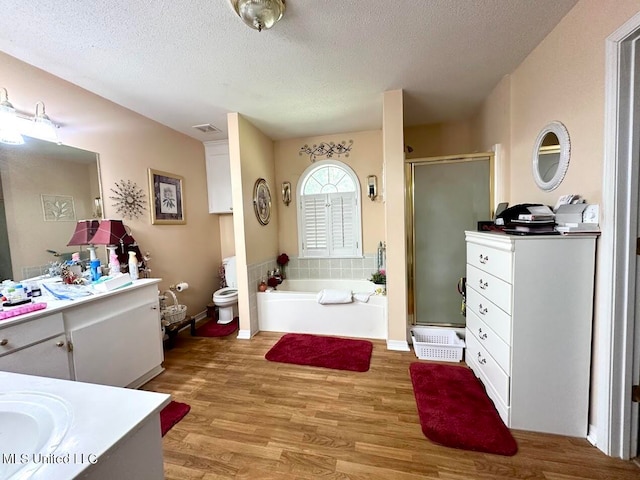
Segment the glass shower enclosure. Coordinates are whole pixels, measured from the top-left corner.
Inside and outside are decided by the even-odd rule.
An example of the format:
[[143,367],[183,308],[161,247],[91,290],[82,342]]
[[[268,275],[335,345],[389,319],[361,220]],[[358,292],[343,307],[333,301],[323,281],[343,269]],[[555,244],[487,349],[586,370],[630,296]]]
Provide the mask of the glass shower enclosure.
[[462,310],[462,297],[458,291],[458,283],[466,274],[466,257],[465,230],[477,230],[477,222],[492,220],[492,203],[493,153],[483,153],[457,156],[407,160],[407,194],[409,261],[409,316],[412,324],[419,325],[465,327],[465,317]]

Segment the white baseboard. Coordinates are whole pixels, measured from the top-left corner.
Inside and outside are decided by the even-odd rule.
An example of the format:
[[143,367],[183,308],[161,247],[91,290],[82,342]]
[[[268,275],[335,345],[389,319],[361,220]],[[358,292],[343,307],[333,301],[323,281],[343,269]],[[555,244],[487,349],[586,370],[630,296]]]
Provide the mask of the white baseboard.
[[251,339],[251,334],[250,330],[239,330],[236,338],[238,339],[242,339],[247,340]]
[[593,446],[597,446],[597,429],[595,425],[589,424],[588,426],[587,439]]
[[407,341],[393,340],[387,340],[387,348],[388,350],[399,351],[410,351],[409,345]]

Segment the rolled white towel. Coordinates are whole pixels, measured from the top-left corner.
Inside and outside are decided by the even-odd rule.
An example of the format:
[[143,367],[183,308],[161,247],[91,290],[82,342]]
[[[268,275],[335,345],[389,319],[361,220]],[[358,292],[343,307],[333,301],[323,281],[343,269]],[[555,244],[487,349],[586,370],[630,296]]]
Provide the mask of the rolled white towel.
[[317,298],[317,302],[324,305],[331,304],[337,304],[352,303],[353,299],[352,296],[352,292],[349,290],[323,289],[318,293]]
[[360,302],[365,303],[369,302],[368,301],[370,296],[373,295],[373,292],[359,292],[353,294],[353,299]]

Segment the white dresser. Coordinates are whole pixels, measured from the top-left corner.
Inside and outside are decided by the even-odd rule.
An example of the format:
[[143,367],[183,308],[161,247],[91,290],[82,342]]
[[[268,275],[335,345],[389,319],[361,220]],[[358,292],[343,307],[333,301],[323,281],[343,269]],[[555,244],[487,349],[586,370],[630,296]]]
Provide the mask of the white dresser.
[[466,362],[481,380],[505,423],[510,428],[584,437],[587,433],[588,419],[595,249],[596,236],[512,236],[499,233],[484,233],[467,231],[466,235],[467,249],[467,291]]

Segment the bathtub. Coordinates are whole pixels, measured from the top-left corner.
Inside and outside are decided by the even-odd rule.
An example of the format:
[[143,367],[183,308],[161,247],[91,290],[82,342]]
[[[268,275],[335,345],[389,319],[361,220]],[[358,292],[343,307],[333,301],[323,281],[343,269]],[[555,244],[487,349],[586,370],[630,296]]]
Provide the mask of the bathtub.
[[387,296],[371,295],[366,303],[355,301],[351,303],[324,305],[317,303],[317,293],[323,289],[339,289],[350,290],[355,293],[376,291],[376,285],[366,280],[307,279],[285,280],[275,291],[257,292],[257,304],[259,327],[260,331],[268,331],[294,333],[304,333],[362,338],[387,339]]

